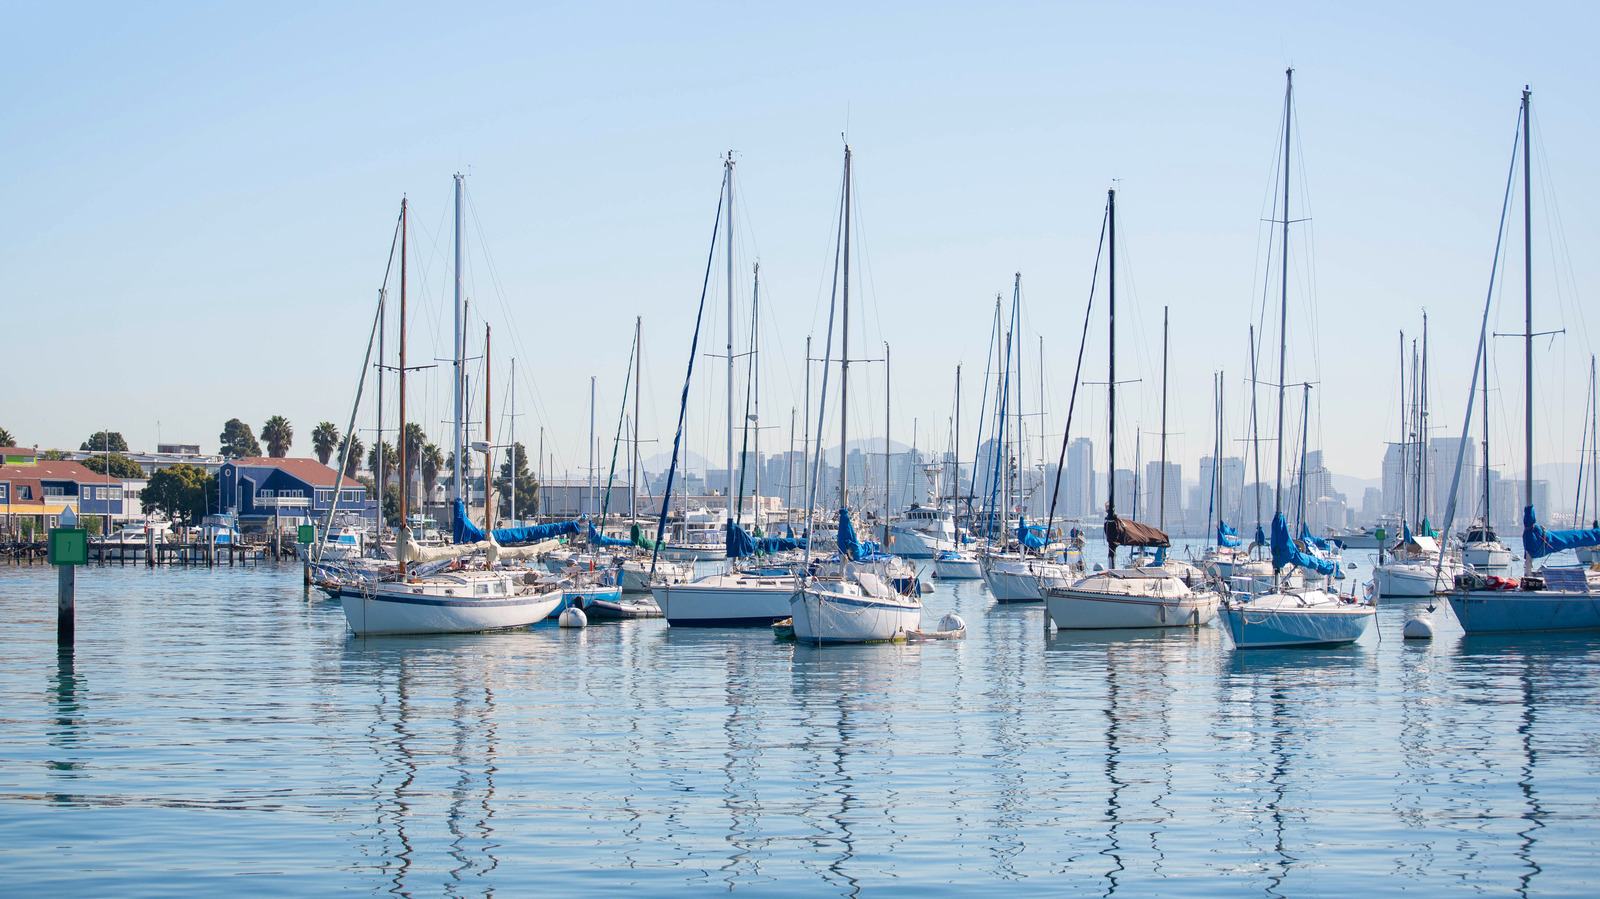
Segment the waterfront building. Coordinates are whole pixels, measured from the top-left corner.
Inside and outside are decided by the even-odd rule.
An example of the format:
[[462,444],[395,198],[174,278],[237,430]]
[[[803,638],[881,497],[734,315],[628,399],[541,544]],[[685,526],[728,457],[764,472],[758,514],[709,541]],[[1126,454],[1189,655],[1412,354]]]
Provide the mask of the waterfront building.
[[0,468],[0,513],[6,533],[14,535],[26,530],[36,534],[57,525],[60,515],[69,507],[77,515],[103,516],[109,526],[142,517],[136,490],[130,498],[121,479],[93,472],[77,462],[68,460],[39,460],[36,450],[13,447],[0,448],[0,458],[6,461]]
[[241,458],[226,461],[217,472],[219,512],[237,515],[239,531],[278,529],[320,518],[333,506],[337,490],[339,510],[376,522],[379,512],[378,500],[368,496],[365,486],[310,458]]

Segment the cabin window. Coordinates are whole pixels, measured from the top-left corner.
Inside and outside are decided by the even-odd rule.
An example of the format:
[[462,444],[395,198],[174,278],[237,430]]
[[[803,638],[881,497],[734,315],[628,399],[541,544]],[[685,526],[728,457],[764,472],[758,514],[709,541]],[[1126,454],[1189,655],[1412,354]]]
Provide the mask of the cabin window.
[[476,595],[486,595],[489,591],[489,584],[480,583],[475,585],[475,591]]

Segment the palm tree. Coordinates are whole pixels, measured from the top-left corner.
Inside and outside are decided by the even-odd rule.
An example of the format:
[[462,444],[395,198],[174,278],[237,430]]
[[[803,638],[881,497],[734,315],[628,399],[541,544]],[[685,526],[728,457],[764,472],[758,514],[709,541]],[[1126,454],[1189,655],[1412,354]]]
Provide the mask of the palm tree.
[[[378,478],[386,484],[389,483],[398,460],[397,455],[392,446],[386,441],[382,441],[378,444],[374,445],[367,455],[367,463],[375,478]],[[380,459],[382,468],[380,473]]]
[[424,490],[424,503],[432,499],[439,472],[444,466],[443,454],[437,445],[430,443],[421,448],[420,461]]
[[0,446],[9,447],[15,445],[15,440],[9,431],[0,426]]
[[344,475],[352,480],[356,477],[362,463],[362,458],[365,451],[364,443],[358,436],[350,435],[346,441],[349,445],[348,452],[345,463]]
[[314,430],[312,436],[314,450],[320,462],[325,466],[339,445],[339,433],[337,428],[333,423],[324,421],[318,424]]
[[261,430],[261,438],[266,441],[269,458],[285,458],[294,438],[292,427],[287,419],[280,415],[273,415],[263,426]]
[[414,477],[418,469],[422,449],[427,443],[427,438],[419,423],[407,422],[404,431],[404,438],[405,468],[403,475],[408,498],[412,496],[410,492]]

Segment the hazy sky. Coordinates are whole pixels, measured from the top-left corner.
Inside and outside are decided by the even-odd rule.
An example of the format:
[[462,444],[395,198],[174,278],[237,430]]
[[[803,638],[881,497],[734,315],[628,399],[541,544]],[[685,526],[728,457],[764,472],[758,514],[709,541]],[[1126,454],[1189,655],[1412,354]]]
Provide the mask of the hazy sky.
[[[1229,440],[1244,436],[1247,330],[1269,286],[1260,219],[1270,215],[1286,65],[1296,67],[1298,123],[1293,216],[1314,219],[1295,241],[1289,380],[1317,380],[1311,442],[1338,472],[1372,478],[1398,426],[1398,329],[1415,335],[1429,309],[1436,434],[1459,429],[1522,85],[1534,88],[1536,329],[1567,329],[1539,342],[1539,462],[1575,460],[1591,339],[1584,317],[1595,293],[1600,99],[1591,46],[1599,17],[1591,5],[1190,5],[808,4],[792,13],[756,3],[539,6],[6,5],[0,182],[7,389],[0,396],[0,423],[26,444],[74,446],[99,427],[121,430],[137,449],[182,440],[214,450],[224,420],[288,416],[305,455],[317,420],[346,424],[401,196],[412,199],[411,358],[426,363],[448,347],[450,174],[469,171],[467,240],[475,349],[485,320],[495,327],[496,417],[502,426],[510,357],[517,357],[519,438],[532,445],[542,424],[559,468],[584,466],[590,376],[598,376],[598,430],[614,431],[635,315],[645,326],[644,436],[670,442],[726,150],[736,155],[739,330],[747,331],[750,263],[762,262],[764,450],[787,445],[790,406],[802,406],[804,336],[824,328],[844,130],[855,152],[859,226],[856,353],[878,359],[891,343],[894,438],[945,447],[958,362],[965,366],[963,454],[970,454],[994,301],[1023,273],[1025,414],[1039,409],[1038,338],[1044,339],[1048,444],[1058,441],[1107,186],[1119,187],[1119,376],[1124,468],[1139,427],[1146,461],[1157,451],[1161,307],[1171,306],[1171,455],[1190,469],[1211,444],[1211,373],[1226,370]],[[720,459],[721,364],[702,355],[691,394],[690,447]],[[1521,344],[1497,339],[1496,443],[1520,454]],[[882,366],[852,370],[852,436],[882,435]],[[413,377],[411,416],[442,438],[448,390],[439,370]],[[1514,229],[1500,331],[1520,331],[1521,218]],[[720,351],[726,314],[719,257],[701,351]],[[1104,442],[1104,387],[1087,387],[1077,431]],[[1096,310],[1085,378],[1105,381],[1105,320]]]

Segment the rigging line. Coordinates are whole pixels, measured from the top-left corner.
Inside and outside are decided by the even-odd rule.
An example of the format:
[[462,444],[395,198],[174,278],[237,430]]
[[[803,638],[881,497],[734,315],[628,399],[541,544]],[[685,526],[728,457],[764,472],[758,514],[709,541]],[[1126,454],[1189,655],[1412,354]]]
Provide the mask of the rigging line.
[[[978,472],[978,462],[989,423],[986,415],[989,386],[993,373],[992,366],[997,357],[997,345],[1000,333],[1000,315],[998,305],[993,320],[989,346],[986,352],[986,366],[980,400],[980,407],[977,420],[977,441],[975,445],[967,501],[967,520],[969,534],[973,526],[972,511],[975,500],[975,488]],[[986,496],[986,509],[989,500]],[[959,461],[957,475],[959,480]]]
[[672,459],[663,493],[662,511],[659,520],[655,547],[652,551],[650,577],[655,577],[660,545],[663,537],[671,499],[672,488],[681,441],[695,359],[698,353],[698,345],[706,298],[709,288],[723,205],[726,197],[725,192],[719,191],[719,196],[711,241],[693,338],[691,344],[688,366],[681,398],[677,429],[675,433]]
[[[618,450],[622,442],[622,433],[630,399],[629,390],[632,380],[634,356],[638,349],[638,343],[635,339],[628,359],[625,380],[621,394],[622,401],[617,422],[617,428],[613,443],[613,449],[609,473],[607,479],[601,514],[601,528],[603,529],[609,518],[609,504],[616,471]],[[630,489],[637,491],[637,484],[630,484]]]
[[[818,406],[818,421],[810,482],[810,494],[807,499],[804,561],[808,569],[813,539],[816,496],[819,485],[827,404],[827,385],[829,380],[834,327],[834,315],[838,295],[840,250],[843,246],[843,232],[846,226],[844,217],[848,208],[848,191],[850,184],[850,152],[847,144],[845,166],[841,179],[838,227],[836,233],[833,287],[830,299],[825,351]],[[847,464],[844,449],[841,447],[841,465]],[[839,496],[842,514],[845,497]]]
[[1077,360],[1074,370],[1073,385],[1069,400],[1056,476],[1046,528],[1047,536],[1053,525],[1064,463],[1076,401],[1084,353],[1086,348],[1093,302],[1102,252],[1105,246],[1106,228],[1109,208],[1103,213],[1101,233],[1091,277],[1091,286],[1085,310],[1084,321]]
[[[1503,201],[1500,226],[1497,236],[1489,281],[1490,285],[1485,299],[1478,343],[1474,357],[1473,377],[1470,383],[1461,439],[1458,444],[1457,455],[1442,533],[1447,539],[1451,530],[1457,505],[1458,493],[1466,447],[1466,441],[1471,427],[1473,404],[1479,379],[1486,355],[1490,313],[1495,292],[1495,284],[1516,172],[1517,148],[1521,135],[1522,109],[1519,105],[1516,134]],[[1446,555],[1441,551],[1436,562],[1435,584],[1441,575]],[[1430,602],[1429,611],[1433,611],[1434,603]],[[1532,503],[1531,495],[1526,501]]]

